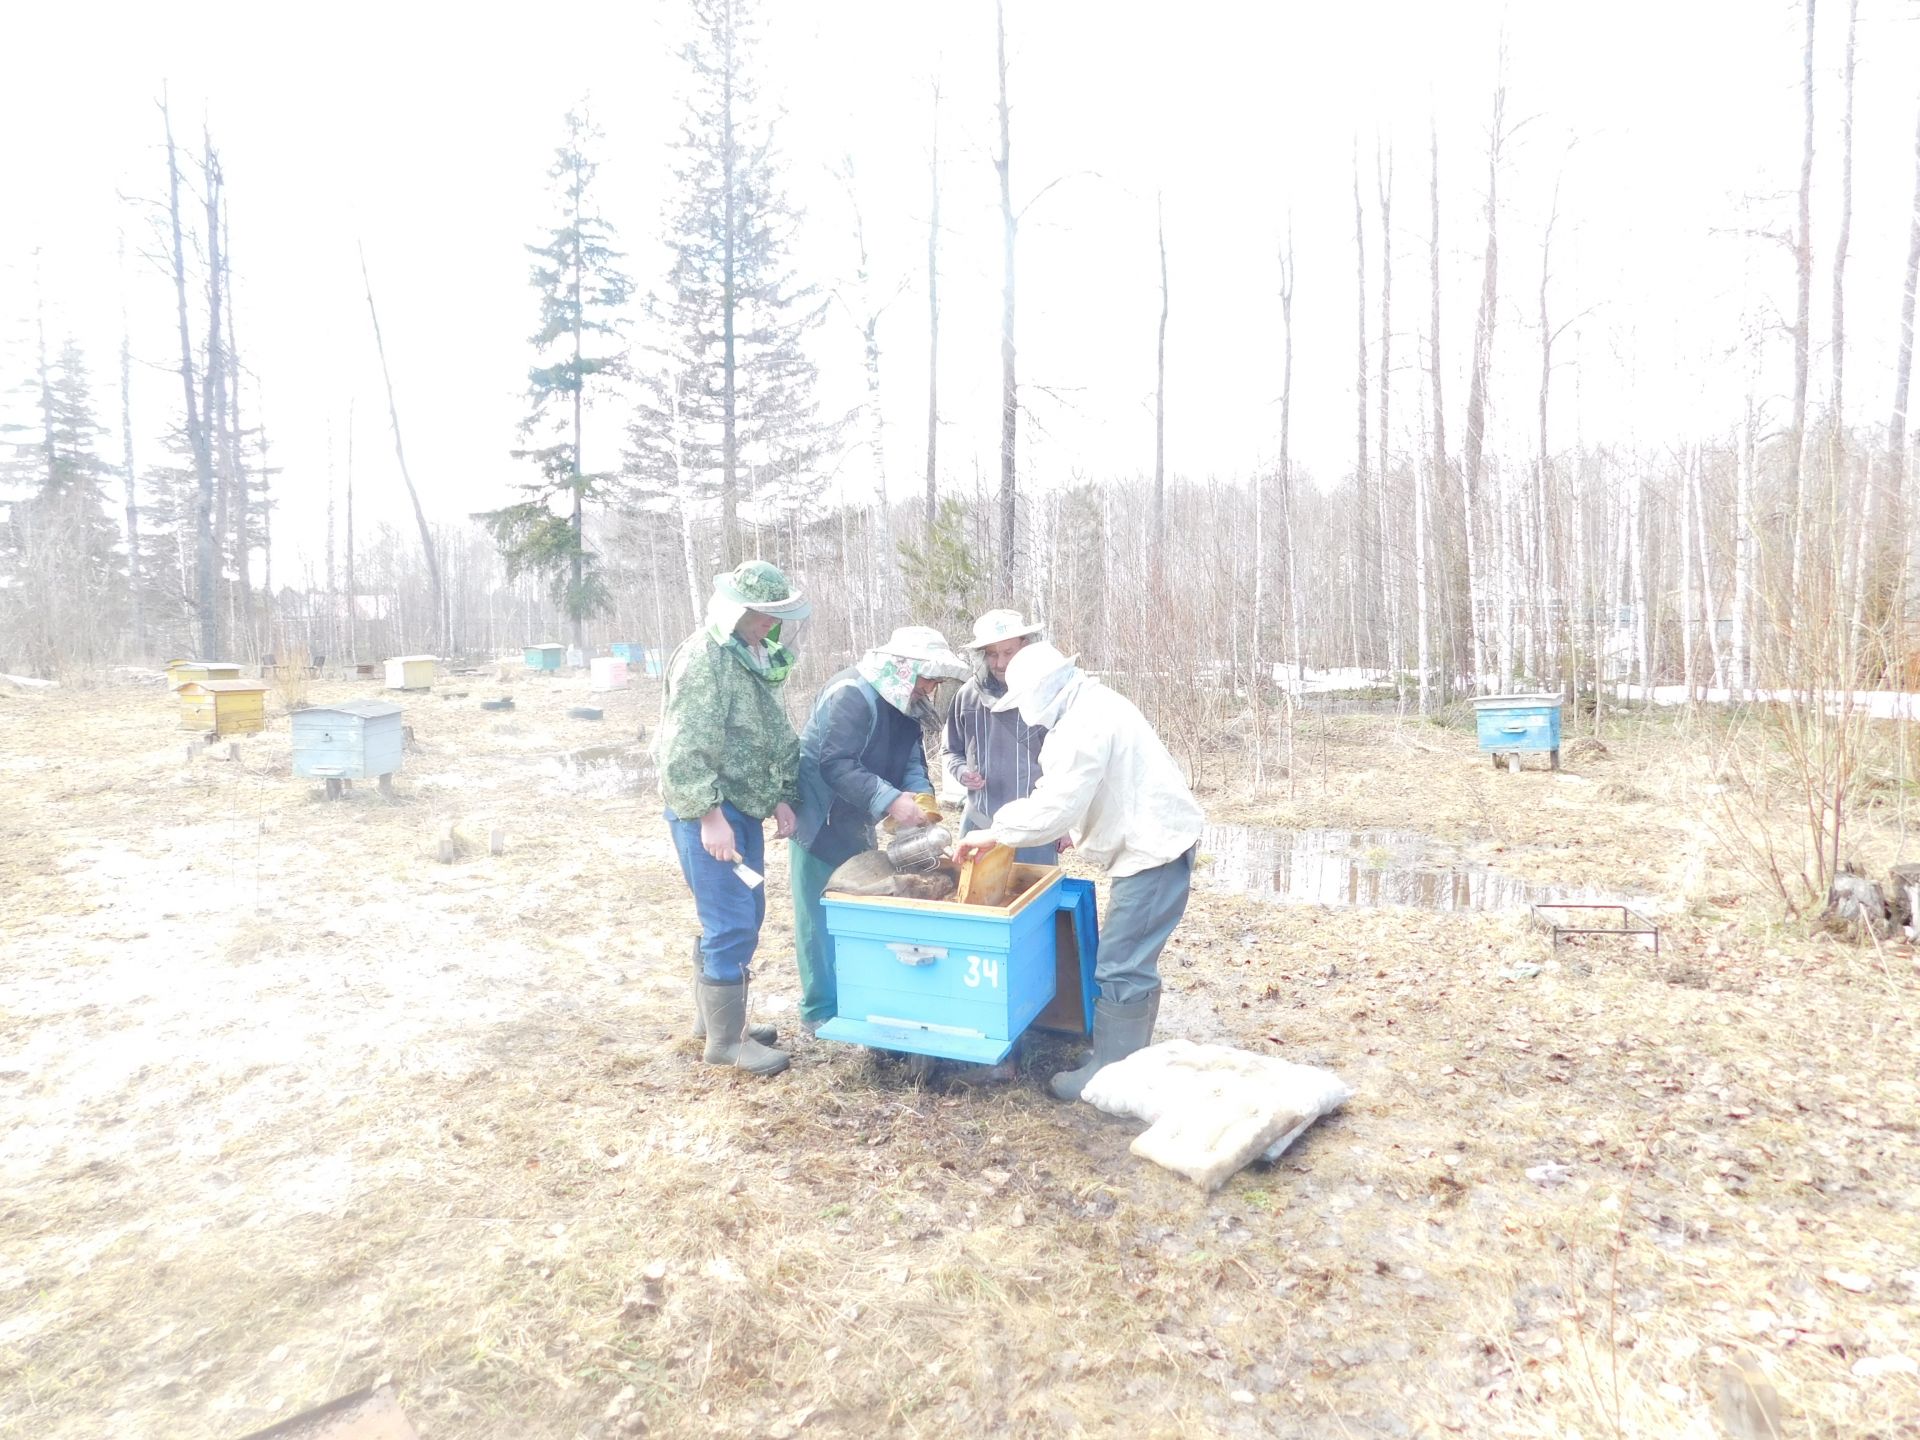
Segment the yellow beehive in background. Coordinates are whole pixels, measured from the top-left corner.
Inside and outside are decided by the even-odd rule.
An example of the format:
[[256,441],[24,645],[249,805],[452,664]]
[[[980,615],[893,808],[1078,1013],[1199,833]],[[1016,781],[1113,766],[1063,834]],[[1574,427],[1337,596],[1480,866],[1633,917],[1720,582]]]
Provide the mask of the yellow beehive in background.
[[385,663],[385,688],[396,690],[428,690],[432,688],[436,657],[428,654],[389,658]]
[[170,688],[176,692],[189,682],[222,681],[237,681],[240,677],[240,665],[233,663],[183,659],[177,659],[167,662],[166,671]]
[[210,732],[215,735],[249,734],[265,729],[265,705],[266,685],[260,682],[236,680],[188,680],[178,690],[183,728]]

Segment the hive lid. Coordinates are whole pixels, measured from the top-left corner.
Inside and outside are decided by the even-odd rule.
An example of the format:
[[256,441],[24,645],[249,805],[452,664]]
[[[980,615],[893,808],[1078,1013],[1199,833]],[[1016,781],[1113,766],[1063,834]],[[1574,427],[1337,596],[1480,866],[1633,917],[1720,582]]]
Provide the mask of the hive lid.
[[1558,692],[1537,692],[1478,697],[1473,702],[1476,708],[1528,708],[1546,706],[1561,706],[1565,698]]
[[389,663],[435,662],[438,658],[432,655],[421,654],[395,657],[389,657]]
[[264,682],[248,680],[209,680],[191,682],[182,688],[195,688],[205,692],[220,693],[235,693],[264,692],[268,687]]
[[402,713],[399,705],[389,702],[369,700],[352,700],[333,704],[310,706],[301,714],[340,713],[368,719],[396,716]]

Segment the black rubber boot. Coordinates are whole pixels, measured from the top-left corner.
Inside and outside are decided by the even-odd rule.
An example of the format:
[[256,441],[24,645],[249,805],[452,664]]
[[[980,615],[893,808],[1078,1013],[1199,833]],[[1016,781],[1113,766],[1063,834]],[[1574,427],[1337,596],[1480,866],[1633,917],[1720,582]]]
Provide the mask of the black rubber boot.
[[697,986],[698,1001],[707,1029],[704,1058],[708,1063],[734,1066],[760,1076],[776,1075],[788,1068],[789,1058],[787,1051],[767,1047],[744,1033],[748,988],[745,981],[733,984],[720,984],[702,979]]
[[[693,944],[693,983],[694,1017],[692,1034],[695,1039],[704,1039],[707,1034],[705,1017],[700,1007],[698,991],[703,972],[699,941],[697,937]],[[773,1046],[777,1040],[777,1029],[771,1025],[749,1025],[747,1031],[749,1037],[763,1045]]]
[[1085,1086],[1100,1069],[1145,1047],[1150,1044],[1159,1006],[1160,991],[1156,989],[1143,999],[1122,1004],[1096,998],[1093,1034],[1093,1052],[1080,1067],[1053,1075],[1049,1087],[1056,1098],[1069,1101],[1079,1099]]

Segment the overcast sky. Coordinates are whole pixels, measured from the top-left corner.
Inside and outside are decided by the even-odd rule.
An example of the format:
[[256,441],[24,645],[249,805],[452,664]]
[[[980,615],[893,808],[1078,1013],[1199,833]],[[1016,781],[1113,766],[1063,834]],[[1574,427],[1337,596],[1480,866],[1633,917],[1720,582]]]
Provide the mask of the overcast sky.
[[[1769,0],[1540,4],[1108,4],[1007,0],[1016,203],[1054,183],[1021,228],[1022,474],[1037,485],[1150,470],[1158,285],[1154,197],[1163,193],[1171,278],[1167,450],[1173,474],[1240,481],[1275,459],[1281,367],[1275,248],[1291,214],[1296,251],[1294,460],[1324,483],[1352,469],[1355,302],[1353,150],[1362,152],[1372,363],[1378,364],[1380,244],[1374,152],[1393,149],[1394,448],[1418,446],[1417,348],[1426,331],[1428,123],[1439,127],[1449,422],[1458,435],[1484,232],[1485,134],[1502,31],[1515,135],[1503,171],[1494,448],[1528,457],[1537,377],[1540,240],[1556,183],[1560,210],[1549,295],[1555,319],[1586,316],[1559,349],[1556,448],[1580,438],[1660,443],[1732,424],[1747,377],[1744,333],[1792,304],[1790,254],[1737,233],[1787,224],[1798,169],[1800,8]],[[411,4],[15,6],[0,123],[0,353],[10,379],[29,367],[36,249],[52,343],[70,332],[89,354],[102,418],[116,423],[120,300],[125,293],[137,361],[135,447],[150,459],[178,401],[170,285],[150,263],[114,259],[150,241],[143,212],[118,196],[165,197],[157,97],[166,84],[183,143],[210,126],[228,178],[240,343],[282,467],[275,565],[281,577],[321,568],[329,429],[341,478],[352,406],[360,525],[411,523],[398,483],[354,247],[366,245],[413,469],[431,519],[450,520],[501,501],[528,470],[511,459],[536,313],[524,248],[551,218],[545,175],[568,106],[587,93],[604,132],[603,200],[643,288],[660,283],[683,14],[674,4],[554,7],[541,23]],[[942,482],[968,488],[997,469],[999,262],[991,6],[788,0],[763,7],[762,89],[784,109],[780,143],[790,195],[806,211],[796,258],[823,287],[843,285],[855,269],[851,208],[831,169],[850,155],[879,291],[889,491],[904,499],[922,485],[926,414],[928,153],[935,76],[942,86]],[[1920,103],[1920,9],[1910,0],[1861,0],[1848,317],[1850,419],[1885,422]],[[1820,10],[1814,343],[1827,344],[1845,5]],[[860,346],[853,294],[815,339],[830,406],[861,399]],[[622,415],[614,405],[593,414],[588,465],[616,464]],[[1784,392],[1791,354],[1778,331],[1767,334],[1762,398]],[[859,451],[831,482],[870,494],[874,457]]]

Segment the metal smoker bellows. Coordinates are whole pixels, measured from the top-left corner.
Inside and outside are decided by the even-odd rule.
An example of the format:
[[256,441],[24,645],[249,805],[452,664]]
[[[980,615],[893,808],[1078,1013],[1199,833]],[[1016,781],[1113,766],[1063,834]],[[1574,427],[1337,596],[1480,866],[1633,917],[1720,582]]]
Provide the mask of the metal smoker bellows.
[[944,825],[933,825],[903,833],[889,843],[886,851],[887,857],[897,871],[928,871],[934,869],[944,860],[952,842],[951,834]]

